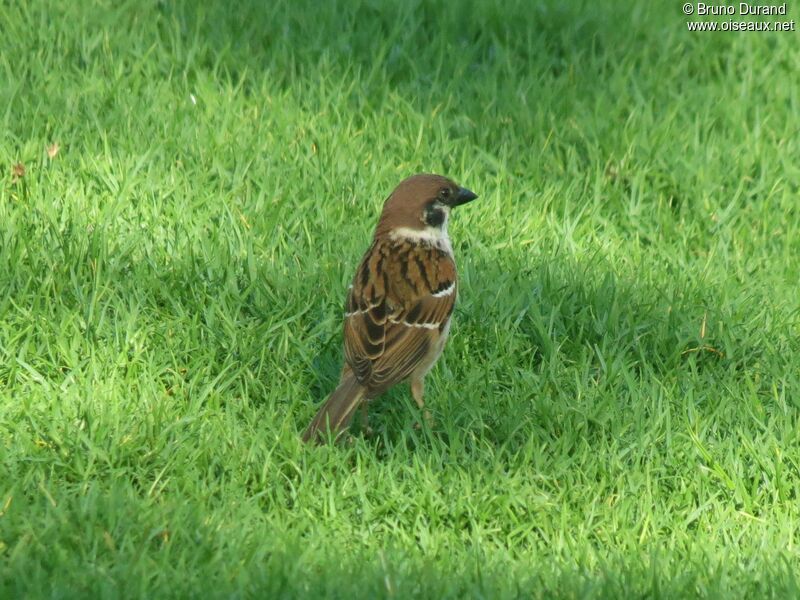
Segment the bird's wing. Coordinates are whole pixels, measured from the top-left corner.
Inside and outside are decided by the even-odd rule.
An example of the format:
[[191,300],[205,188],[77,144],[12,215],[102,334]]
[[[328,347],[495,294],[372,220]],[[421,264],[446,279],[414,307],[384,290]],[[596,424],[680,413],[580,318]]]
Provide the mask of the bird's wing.
[[375,242],[368,251],[357,271],[347,298],[344,332],[345,357],[360,383],[367,386],[372,394],[377,394],[408,377],[425,358],[440,336],[450,317],[455,303],[457,288],[455,264],[451,256],[442,250],[405,241],[384,240]]

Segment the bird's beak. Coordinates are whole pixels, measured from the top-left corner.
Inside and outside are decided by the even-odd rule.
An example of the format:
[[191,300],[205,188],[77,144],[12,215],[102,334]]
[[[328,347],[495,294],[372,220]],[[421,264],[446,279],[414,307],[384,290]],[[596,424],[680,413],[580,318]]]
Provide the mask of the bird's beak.
[[477,194],[468,189],[461,187],[451,202],[451,206],[458,206],[472,201],[478,198]]

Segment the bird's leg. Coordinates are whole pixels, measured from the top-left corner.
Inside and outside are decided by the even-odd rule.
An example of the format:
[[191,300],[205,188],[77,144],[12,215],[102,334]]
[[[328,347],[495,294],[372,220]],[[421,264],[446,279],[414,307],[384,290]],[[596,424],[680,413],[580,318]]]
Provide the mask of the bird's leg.
[[368,403],[366,400],[362,400],[359,408],[361,424],[361,429],[364,435],[369,436],[373,435],[373,431],[368,423]]
[[[424,406],[424,380],[421,376],[420,378],[412,378],[410,385],[412,394],[418,406],[423,412],[423,418],[430,429],[433,424],[433,419],[431,414]],[[420,427],[418,423],[416,427]]]

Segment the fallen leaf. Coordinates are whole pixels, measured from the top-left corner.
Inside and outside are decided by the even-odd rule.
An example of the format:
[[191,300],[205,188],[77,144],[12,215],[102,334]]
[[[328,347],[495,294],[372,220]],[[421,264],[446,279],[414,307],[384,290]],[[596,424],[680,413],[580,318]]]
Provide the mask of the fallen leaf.
[[16,163],[12,168],[12,182],[15,182],[25,176],[26,172],[25,166],[21,163]]
[[50,159],[53,159],[58,153],[60,149],[60,145],[56,142],[47,147],[47,154]]

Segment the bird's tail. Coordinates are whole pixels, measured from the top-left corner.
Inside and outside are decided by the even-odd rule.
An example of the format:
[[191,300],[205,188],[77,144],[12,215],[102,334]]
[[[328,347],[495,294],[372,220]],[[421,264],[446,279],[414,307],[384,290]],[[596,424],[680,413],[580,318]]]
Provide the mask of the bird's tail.
[[322,442],[328,432],[336,439],[346,430],[350,423],[356,410],[364,400],[366,388],[360,384],[352,373],[348,373],[340,382],[338,386],[320,409],[302,436],[304,442]]

